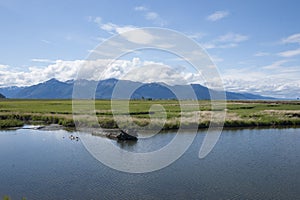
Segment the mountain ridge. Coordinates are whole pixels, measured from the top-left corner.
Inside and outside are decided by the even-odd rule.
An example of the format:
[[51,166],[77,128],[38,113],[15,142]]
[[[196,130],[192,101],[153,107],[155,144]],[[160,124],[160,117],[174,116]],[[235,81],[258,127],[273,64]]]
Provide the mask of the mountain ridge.
[[[132,95],[128,98],[135,99],[181,99],[196,98],[200,100],[210,99],[210,92],[219,93],[200,84],[178,85],[171,86],[164,83],[144,83],[127,80],[120,80],[111,78],[104,80],[97,81],[81,80],[78,81],[88,86],[88,84],[97,85],[95,96],[96,99],[101,99],[122,98],[121,93],[120,95],[113,93],[116,85],[122,87],[127,90],[134,89]],[[70,99],[72,98],[74,82],[76,85],[76,81],[70,80],[63,82],[53,78],[44,82],[34,85],[23,87],[19,87],[15,86],[11,87],[0,88],[0,92],[8,98],[25,99]],[[276,98],[246,93],[239,93],[226,91],[226,97],[230,100],[253,100],[274,99]],[[191,97],[189,92],[192,87],[194,93]],[[179,98],[171,91],[173,91],[178,94]]]

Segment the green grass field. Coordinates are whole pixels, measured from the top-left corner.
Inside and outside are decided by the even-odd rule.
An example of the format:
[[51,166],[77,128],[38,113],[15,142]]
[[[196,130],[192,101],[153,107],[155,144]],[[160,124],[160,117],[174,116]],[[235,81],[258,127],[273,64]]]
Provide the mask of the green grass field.
[[[300,101],[227,101],[225,127],[246,127],[267,126],[300,125]],[[6,99],[0,101],[0,128],[5,128],[17,126],[21,126],[24,124],[49,124],[53,123],[62,125],[68,127],[74,127],[72,108],[72,100],[16,100]],[[150,120],[150,116],[154,116],[159,124],[161,116],[164,116],[162,110],[149,110],[151,106],[157,104],[162,106],[166,112],[166,122],[163,127],[166,129],[174,129],[179,128],[182,117],[186,123],[191,122],[196,112],[200,115],[200,119],[198,123],[199,128],[204,128],[208,127],[212,113],[217,112],[212,110],[209,101],[199,101],[199,105],[185,101],[180,103],[185,104],[183,112],[178,101],[174,100],[161,100],[157,101],[133,100],[129,104],[129,113],[135,123],[141,126],[145,126],[149,124]],[[111,102],[108,100],[95,100],[95,111],[100,125],[104,128],[118,128],[113,116],[111,108]],[[123,106],[124,101],[116,101],[116,107]],[[124,112],[117,112],[121,116],[128,117],[128,113]],[[85,104],[85,100],[79,103]]]

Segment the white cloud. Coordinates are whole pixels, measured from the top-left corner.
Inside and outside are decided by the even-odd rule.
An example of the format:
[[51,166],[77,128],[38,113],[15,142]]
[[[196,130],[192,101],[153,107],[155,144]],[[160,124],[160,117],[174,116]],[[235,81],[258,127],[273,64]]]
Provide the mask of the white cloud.
[[206,49],[213,49],[218,47],[214,44],[212,43],[202,43],[201,46]]
[[212,62],[219,63],[224,61],[224,59],[219,57],[215,55],[211,55],[211,59],[214,61]]
[[[155,82],[163,82],[171,85],[180,84],[186,84],[187,82],[191,82],[199,80],[199,74],[195,74],[185,70],[178,71],[178,69],[165,64],[160,62],[146,61],[142,61],[138,58],[135,58],[130,61],[126,60],[118,60],[107,67],[103,74],[105,74],[101,77],[105,79],[109,78],[113,78],[129,80],[142,82],[146,83]],[[191,76],[192,73],[195,76]]]
[[147,7],[143,6],[138,6],[134,7],[134,10],[137,11],[146,11],[149,9]]
[[[300,94],[299,92],[300,90],[300,82],[297,80],[293,79],[288,81],[284,79],[278,77],[274,77],[266,79],[262,77],[259,78],[255,77],[258,74],[250,74],[250,76],[254,78],[251,80],[245,80],[241,78],[226,78],[228,77],[223,78],[223,80],[225,87],[227,91],[242,92],[251,93],[266,96],[281,98],[289,98],[294,99],[299,98]],[[267,75],[262,75],[265,76]]]
[[200,44],[205,48],[208,49],[213,49],[217,48],[224,49],[230,48],[237,47],[239,43],[243,42],[249,39],[249,36],[235,33],[227,33],[227,34],[219,36],[219,37],[215,39],[210,42]]
[[212,21],[217,21],[222,19],[228,16],[229,14],[229,12],[227,11],[217,11],[207,17],[207,20]]
[[135,29],[136,27],[129,25],[125,26],[121,26],[111,23],[103,23],[105,24],[101,24],[100,28],[103,30],[104,30],[112,34],[119,34]]
[[155,25],[164,26],[168,23],[160,17],[159,14],[158,14],[155,12],[147,12],[145,15],[145,17],[147,20],[152,21]]
[[[293,43],[300,44],[300,33],[296,33],[298,34],[294,34],[282,39],[282,43],[285,44],[291,44]],[[276,55],[283,57],[292,57],[300,55],[300,48],[296,49],[290,50],[280,52]]]
[[268,52],[258,52],[253,55],[257,57],[262,57],[270,55],[270,53]]
[[[102,18],[100,17],[95,17],[93,21],[100,26],[101,26],[102,22]],[[91,19],[90,18],[90,20],[91,20]]]
[[224,49],[237,47],[239,45],[236,43],[230,43],[226,44],[218,45],[217,48],[219,48]]
[[5,69],[9,67],[8,65],[4,65],[0,64],[0,70],[3,69]]
[[52,44],[53,43],[48,40],[42,39],[41,42],[48,44]]
[[[81,78],[96,80],[111,78],[126,79],[143,82],[164,82],[172,85],[176,84],[197,83],[204,83],[201,72],[192,72],[187,69],[181,69],[161,63],[150,61],[143,61],[138,58],[130,60],[118,60],[114,61],[110,59],[89,60],[91,61],[79,60],[69,61],[57,60],[53,63],[45,67],[38,66],[32,66],[23,71],[15,70],[6,65],[0,65],[0,87],[16,85],[19,86],[33,85],[48,80],[48,79],[55,78],[61,81],[65,81],[76,78],[79,69],[81,72]],[[227,90],[239,92],[249,92],[257,94],[279,97],[286,97],[293,98],[300,97],[300,66],[290,66],[288,60],[280,60],[266,66],[252,68],[232,69],[228,69],[221,75]]]
[[296,33],[298,34],[294,34],[286,38],[282,39],[282,43],[296,43],[300,44],[300,33]]
[[0,86],[26,86],[36,84],[50,79],[55,78],[62,81],[66,81],[75,78],[77,73],[78,69],[84,65],[87,71],[92,68],[98,66],[102,66],[96,61],[89,61],[79,60],[69,61],[57,60],[53,63],[45,67],[37,66],[31,66],[23,71],[15,70],[10,67],[4,70],[0,69]]
[[54,60],[46,59],[34,58],[30,60],[33,62],[46,63],[55,63],[55,61]]
[[172,68],[170,66],[159,63],[153,63],[151,64],[147,64],[143,66],[132,70],[123,77],[121,78],[128,80],[143,82],[149,83],[154,82],[162,82],[166,83],[170,85],[183,84],[187,84],[187,81],[184,76],[188,74],[182,73],[180,73]]
[[229,69],[225,71],[222,75],[223,80],[225,86],[228,91],[242,92],[248,92],[262,95],[267,96],[271,96],[281,98],[296,98],[300,97],[300,81],[298,77],[300,76],[300,66],[293,66],[289,65],[288,60],[279,60],[267,66],[235,69]]
[[298,49],[293,50],[285,51],[278,53],[279,56],[284,57],[291,57],[300,55],[300,48]]
[[187,34],[189,33],[185,34],[188,36],[186,37],[189,37],[196,40],[202,39],[202,38],[207,34],[199,32],[197,33],[193,33]]
[[153,22],[155,25],[164,26],[168,23],[167,22],[161,18],[157,12],[152,11],[148,8],[143,6],[138,6],[133,9],[136,11],[142,11],[140,12],[144,13],[145,19]]
[[159,62],[147,61],[142,61],[138,58],[134,58],[131,60],[115,60],[109,59],[87,60],[78,60],[70,61],[56,60],[56,62],[45,67],[38,66],[31,66],[27,69],[23,71],[12,70],[10,66],[0,65],[0,87],[9,86],[26,86],[36,84],[54,78],[64,81],[75,79],[79,73],[81,76],[77,78],[92,80],[109,79],[107,78],[128,79],[143,82],[164,82],[171,85],[176,84],[190,82],[194,82],[198,80],[200,75],[194,74],[188,71],[179,71],[177,69]]
[[284,67],[283,64],[285,64],[289,62],[288,60],[281,60],[277,61],[271,64],[272,65],[263,66],[262,69],[276,69]]
[[[100,29],[101,29],[111,34],[122,34],[121,36],[127,39],[128,41],[140,44],[148,44],[154,41],[155,38],[152,35],[145,31],[136,27],[131,25],[121,26],[110,22],[106,23],[103,23],[102,19],[99,17],[97,17],[92,20],[95,24],[96,22]],[[154,19],[158,15],[152,14],[151,17],[152,18]],[[103,41],[104,41],[104,38],[99,38]],[[131,30],[135,30],[136,31],[131,31]]]
[[[128,31],[135,29],[137,27],[130,25],[126,25],[124,26],[115,24],[110,22],[106,23],[104,23],[101,17],[94,17],[89,16],[88,19],[88,21],[93,22],[97,24],[99,28],[105,31],[106,31],[111,34],[120,34],[125,32]],[[103,38],[100,39],[103,40]]]
[[135,31],[131,32],[126,32],[121,35],[126,38],[129,41],[140,44],[148,44],[152,43],[155,39],[156,38],[152,35],[141,29],[136,29]]
[[[87,79],[98,80],[101,76],[109,78],[115,74],[103,74],[104,69],[113,61],[110,59],[103,59],[101,60],[92,60],[88,61],[82,60],[75,60],[71,61],[57,60],[53,63],[45,67],[41,67],[31,66],[26,69],[23,67],[24,71],[15,70],[10,67],[0,68],[0,86],[26,86],[36,84],[50,79],[55,78],[61,81],[66,81],[71,79],[75,79],[79,70],[81,70],[82,78]],[[113,63],[115,64],[110,67],[115,70],[125,68],[132,65],[133,61],[120,60]],[[122,71],[119,70],[121,74]]]
[[232,42],[237,43],[248,40],[250,38],[246,35],[239,34],[233,33],[228,33],[224,35],[223,35],[218,38],[217,37],[217,41],[222,42]]
[[145,16],[147,20],[156,20],[160,17],[159,16],[157,13],[153,12],[148,12],[148,14],[147,12]]

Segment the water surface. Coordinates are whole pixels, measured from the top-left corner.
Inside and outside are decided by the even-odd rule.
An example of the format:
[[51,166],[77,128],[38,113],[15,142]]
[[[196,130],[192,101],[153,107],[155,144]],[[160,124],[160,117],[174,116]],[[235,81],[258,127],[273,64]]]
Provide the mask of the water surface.
[[[203,159],[198,158],[199,149],[205,135],[200,132],[187,152],[178,160],[167,168],[154,172],[142,174],[129,174],[111,169],[93,158],[80,141],[68,139],[71,133],[62,130],[56,131],[27,130],[23,129],[12,131],[0,131],[0,196],[9,195],[15,200],[25,196],[28,200],[35,199],[158,199],[300,199],[300,129],[291,129],[224,130],[217,144],[209,155]],[[119,143],[113,140],[114,144],[129,151],[146,152],[163,146],[173,137],[174,133],[165,133],[146,140],[140,140],[136,143]]]

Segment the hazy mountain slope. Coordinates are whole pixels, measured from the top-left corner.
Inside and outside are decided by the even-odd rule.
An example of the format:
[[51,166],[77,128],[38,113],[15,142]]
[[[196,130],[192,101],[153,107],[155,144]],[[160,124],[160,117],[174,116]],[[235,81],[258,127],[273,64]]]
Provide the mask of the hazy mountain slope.
[[[97,82],[95,81],[81,80],[75,84],[82,86],[82,97],[87,97],[83,94],[90,88],[93,88],[92,86],[98,85],[95,94],[96,99],[109,99],[113,98],[120,99],[128,98],[135,99],[149,98],[154,99],[173,99],[177,98],[182,99],[192,99],[196,96],[197,99],[210,99],[210,91],[217,95],[220,93],[211,90],[199,84],[170,86],[163,83],[143,83],[124,80],[108,79]],[[39,84],[27,87],[14,87],[0,88],[0,93],[9,98],[36,99],[68,99],[72,98],[74,81],[70,81],[62,82],[55,79],[51,79]],[[256,99],[272,99],[274,98],[246,93],[226,92],[227,99],[237,100]],[[126,94],[129,91],[135,91],[130,95]],[[88,98],[95,98],[92,96]],[[191,92],[194,90],[195,93]],[[91,85],[91,87],[86,86]]]

